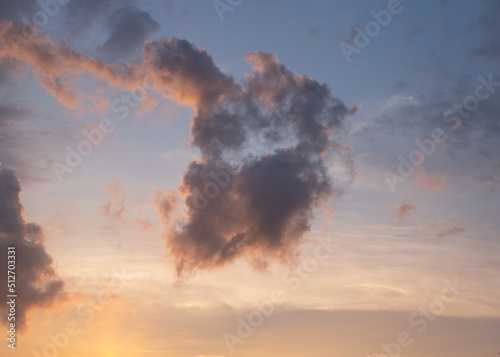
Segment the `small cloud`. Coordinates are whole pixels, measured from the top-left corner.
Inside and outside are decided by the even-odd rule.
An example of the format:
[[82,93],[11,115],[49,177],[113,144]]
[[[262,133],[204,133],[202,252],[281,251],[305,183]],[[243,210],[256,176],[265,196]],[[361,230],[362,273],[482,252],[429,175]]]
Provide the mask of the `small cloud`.
[[138,218],[137,218],[134,220],[141,230],[145,232],[150,230],[152,226],[152,224],[149,220]]
[[401,221],[409,215],[411,211],[415,211],[417,209],[416,208],[412,203],[408,202],[402,202],[398,209],[398,214],[400,222]]
[[443,238],[455,235],[458,235],[465,232],[467,228],[465,228],[456,221],[448,220],[442,220],[438,221],[434,221],[431,225],[431,229],[432,227],[436,232],[435,236],[438,238]]
[[426,28],[425,25],[423,25],[421,26],[415,27],[405,32],[405,37],[408,43],[412,44],[414,42],[418,35],[424,32]]
[[487,174],[488,175],[482,175],[476,179],[476,180],[480,186],[481,187],[491,193],[494,193],[497,189],[500,184],[500,180],[491,175]]
[[312,38],[317,37],[319,33],[319,29],[316,27],[317,28],[313,28],[309,30],[307,37],[308,39]]
[[449,176],[449,172],[444,172],[436,174],[432,174],[428,172],[427,168],[422,166],[415,169],[415,180],[417,184],[422,190],[427,191],[438,191],[445,188],[448,184]]
[[[124,223],[129,222],[129,211],[127,208],[127,196],[131,193],[126,191],[124,185],[120,180],[116,180],[113,182],[105,185],[105,190],[110,193],[110,198],[102,207],[104,215],[118,220]],[[137,225],[139,229],[145,232],[151,230],[152,224],[149,220],[138,217],[136,217],[130,220]],[[138,214],[141,215],[142,211],[140,204],[136,202],[135,206]],[[107,231],[112,231],[111,226],[105,226],[111,228]]]
[[408,82],[400,81],[396,83],[391,87],[391,89],[392,91],[397,93],[405,91],[409,86]]
[[157,190],[156,195],[155,201],[155,205],[159,212],[160,217],[162,221],[165,226],[170,227],[172,223],[176,217],[176,213],[179,203],[178,197],[174,191],[167,192],[166,190]]
[[105,185],[105,190],[110,193],[110,197],[109,201],[102,206],[104,214],[110,217],[115,218],[124,222],[126,221],[126,217],[127,211],[125,207],[126,201],[126,197],[124,191],[123,184],[120,180],[116,180],[112,183]]
[[463,227],[459,226],[454,226],[454,227],[441,231],[436,234],[436,237],[440,238],[449,237],[447,236],[457,235],[465,232],[467,230]]

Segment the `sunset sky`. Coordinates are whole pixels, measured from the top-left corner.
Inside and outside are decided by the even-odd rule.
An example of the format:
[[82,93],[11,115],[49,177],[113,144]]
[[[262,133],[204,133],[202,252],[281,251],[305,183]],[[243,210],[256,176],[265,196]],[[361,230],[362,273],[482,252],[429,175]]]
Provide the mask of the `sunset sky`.
[[191,357],[495,357],[500,351],[500,65],[500,2],[496,0],[338,0],[168,0],[0,0],[0,10],[0,325],[8,331],[7,250],[16,246],[16,349],[9,348],[5,331],[0,356]]

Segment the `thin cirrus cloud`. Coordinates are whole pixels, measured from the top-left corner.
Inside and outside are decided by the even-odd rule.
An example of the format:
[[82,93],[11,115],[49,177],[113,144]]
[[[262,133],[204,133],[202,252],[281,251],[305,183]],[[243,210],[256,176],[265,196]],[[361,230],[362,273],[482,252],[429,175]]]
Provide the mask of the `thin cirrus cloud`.
[[[415,139],[424,140],[435,128],[442,128],[448,136],[446,143],[437,147],[435,151],[445,152],[449,159],[447,170],[453,178],[459,175],[463,177],[462,167],[476,166],[465,175],[472,176],[477,172],[477,177],[467,177],[477,180],[480,175],[498,176],[498,167],[496,161],[500,148],[497,138],[500,132],[498,117],[500,92],[497,83],[486,100],[481,99],[474,110],[464,110],[466,98],[473,101],[478,85],[492,77],[493,82],[498,83],[498,71],[490,65],[499,55],[499,44],[498,40],[500,7],[497,0],[480,0],[470,4],[472,12],[469,17],[463,20],[463,25],[468,28],[458,38],[456,32],[452,31],[454,19],[444,19],[438,22],[430,18],[419,24],[410,22],[419,35],[418,40],[431,34],[442,36],[446,45],[424,53],[417,51],[412,59],[405,60],[407,67],[411,72],[423,75],[432,74],[432,79],[424,83],[430,90],[423,88],[417,94],[417,101],[407,102],[378,114],[374,113],[370,117],[372,125],[360,131],[359,135],[365,139],[382,134],[404,136],[408,138],[408,143],[412,145]],[[438,11],[449,10],[454,6],[449,2],[442,2],[434,9]],[[456,112],[454,116],[446,118],[444,114],[452,110]],[[477,63],[479,66],[463,67],[463,63]],[[408,43],[406,50],[413,51],[415,47]],[[454,41],[460,38],[460,45]],[[444,175],[441,181],[444,185]],[[408,147],[409,152],[414,149]]]
[[[35,308],[47,308],[65,298],[64,283],[57,275],[52,258],[45,250],[43,228],[35,223],[24,221],[24,210],[20,197],[22,190],[22,185],[11,169],[1,169],[0,174],[0,220],[0,247],[3,252],[7,252],[7,248],[11,246],[15,247],[17,262],[15,270],[16,276],[16,293],[23,298],[17,301],[16,326],[24,330],[27,326],[27,316],[29,311]],[[7,295],[7,274],[3,274],[0,278],[1,289],[3,297]],[[9,305],[1,304],[0,311],[3,321],[7,321],[7,316]],[[0,260],[3,271],[7,272],[7,259]]]
[[[103,189],[108,193],[109,197],[106,203],[101,206],[101,210],[104,215],[110,219],[119,221],[122,224],[127,224],[132,221],[138,229],[145,232],[149,231],[153,224],[147,219],[140,217],[131,217],[131,214],[127,207],[127,201],[128,193],[123,182],[117,179],[112,182],[105,185]],[[137,214],[142,214],[140,204],[136,203]]]
[[126,197],[123,190],[123,184],[120,180],[115,180],[114,182],[105,185],[105,189],[110,195],[109,201],[105,203],[102,207],[103,213],[107,216],[123,221],[127,220],[126,219],[126,212],[127,212],[125,207],[126,203]]
[[453,227],[441,230],[437,233],[436,232],[436,237],[440,238],[444,238],[449,236],[458,235],[465,232],[467,230],[463,227],[458,225]]
[[434,174],[430,173],[428,169],[424,165],[419,167],[415,168],[415,180],[419,188],[425,191],[438,191],[443,189],[447,187],[449,179],[450,174],[447,172],[442,172]]
[[[287,67],[279,63],[277,56],[259,52],[248,53],[245,58],[251,64],[253,72],[247,75],[243,85],[236,83],[232,76],[222,73],[205,49],[197,48],[187,41],[175,38],[146,41],[144,48],[144,59],[142,65],[113,63],[108,64],[68,49],[65,45],[56,43],[46,36],[37,36],[30,39],[30,47],[11,41],[12,32],[22,35],[23,29],[4,21],[0,28],[0,34],[4,47],[0,54],[1,59],[15,59],[32,66],[40,85],[50,92],[63,105],[71,109],[76,106],[77,92],[71,93],[72,77],[85,73],[106,81],[112,86],[127,89],[143,84],[145,73],[154,74],[157,91],[180,104],[192,107],[195,111],[191,126],[192,145],[200,149],[201,161],[191,161],[178,190],[183,193],[188,211],[186,216],[165,233],[168,250],[175,261],[178,273],[222,266],[244,256],[257,268],[265,267],[271,259],[290,262],[309,228],[314,209],[341,192],[342,188],[334,186],[327,164],[335,154],[347,156],[347,152],[339,149],[338,138],[347,129],[346,116],[353,113],[341,100],[332,95],[329,88],[309,77],[294,73]],[[196,205],[197,196],[214,174],[227,181],[227,186],[210,203],[210,208],[200,210]],[[355,173],[351,160],[340,160],[340,164],[351,176]],[[260,153],[249,153],[249,149],[256,146],[262,149]],[[271,115],[277,109],[282,115]],[[230,179],[228,175],[225,170],[233,171]],[[234,157],[241,162],[235,165]]]

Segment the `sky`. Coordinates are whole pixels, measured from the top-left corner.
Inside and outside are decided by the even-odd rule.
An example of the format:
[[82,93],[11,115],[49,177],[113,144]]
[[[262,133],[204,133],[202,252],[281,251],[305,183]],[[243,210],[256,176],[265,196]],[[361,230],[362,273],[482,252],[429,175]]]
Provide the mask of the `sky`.
[[[500,2],[493,0],[335,0],[184,0],[155,1],[149,0],[0,0],[0,236],[1,290],[0,324],[4,330],[1,356],[192,357],[385,357],[498,356],[500,324],[499,201],[500,179]],[[15,307],[8,289],[15,273]]]

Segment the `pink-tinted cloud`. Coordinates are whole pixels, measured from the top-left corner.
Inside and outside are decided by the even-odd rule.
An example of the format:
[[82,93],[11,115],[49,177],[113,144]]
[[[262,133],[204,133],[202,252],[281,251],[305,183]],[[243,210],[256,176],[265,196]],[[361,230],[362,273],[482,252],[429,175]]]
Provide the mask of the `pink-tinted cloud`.
[[152,223],[148,220],[140,218],[135,218],[134,221],[137,225],[142,231],[146,232],[150,230],[152,226]]
[[[123,91],[155,85],[155,89],[169,99],[176,100],[179,104],[191,106],[196,109],[229,94],[238,89],[231,76],[223,74],[214,64],[210,55],[203,48],[195,48],[190,42],[173,37],[156,41],[146,41],[144,48],[144,60],[142,64],[105,63],[101,60],[91,58],[69,49],[64,41],[60,43],[53,42],[47,35],[36,36],[32,35],[34,28],[21,27],[4,20],[0,25],[0,61],[13,60],[29,65],[32,69],[39,84],[58,100],[61,105],[73,110],[82,107],[87,101],[102,110],[108,108],[108,103],[103,103],[104,98],[90,96],[80,91],[77,86],[73,85],[74,77],[84,74],[88,74],[114,88]],[[151,101],[146,101],[146,105],[151,105]]]
[[126,198],[124,190],[123,184],[120,180],[116,180],[112,183],[105,185],[105,190],[110,193],[109,201],[102,206],[103,211],[105,215],[115,218],[124,222],[126,221],[126,217],[127,211],[125,206],[126,204]]
[[448,183],[449,177],[450,176],[448,172],[442,172],[437,174],[433,174],[429,173],[426,167],[422,166],[415,168],[415,179],[417,184],[422,190],[427,191],[438,191],[443,189],[447,187]]
[[[127,192],[124,185],[120,180],[116,179],[115,181],[104,186],[105,190],[109,193],[109,200],[101,206],[104,215],[117,220],[125,224],[132,222],[142,231],[146,232],[150,230],[153,224],[148,219],[137,217],[130,218],[130,213],[127,207]],[[140,205],[137,201],[135,205],[138,214],[142,216],[142,210]]]
[[[342,188],[334,186],[326,164],[335,155],[342,157],[341,164],[354,176],[354,166],[349,153],[337,142],[345,128],[345,117],[353,112],[331,93],[329,88],[309,77],[295,73],[280,63],[276,55],[258,52],[248,53],[245,57],[253,69],[242,85],[236,83],[232,77],[221,72],[206,49],[196,47],[187,41],[173,37],[145,42],[143,63],[138,65],[111,63],[89,58],[68,48],[64,42],[57,44],[45,36],[34,36],[24,43],[11,42],[11,33],[22,34],[23,29],[4,21],[0,26],[0,41],[4,46],[0,52],[0,60],[13,59],[30,65],[41,84],[64,105],[73,108],[80,105],[77,90],[71,87],[73,77],[86,73],[119,90],[130,90],[137,86],[144,86],[146,76],[155,84],[155,91],[180,104],[192,107],[195,112],[191,127],[192,144],[201,151],[201,159],[190,163],[178,189],[185,197],[187,216],[172,224],[170,201],[164,198],[160,201],[160,213],[167,226],[167,247],[177,266],[178,272],[213,268],[229,263],[238,258],[246,256],[254,266],[264,267],[269,259],[288,261],[294,258],[298,247],[309,230],[314,209],[341,192]],[[104,207],[106,213],[122,219],[125,213],[125,200],[111,188],[112,198]],[[260,137],[261,146],[273,148],[268,152],[250,153],[252,138]],[[206,205],[207,198],[200,195],[212,196]]]
[[416,208],[412,203],[408,202],[404,201],[406,202],[402,202],[398,208],[398,216],[400,221],[401,221],[409,216],[411,212],[416,210]]
[[177,216],[179,205],[179,199],[177,195],[173,191],[169,192],[165,190],[157,190],[155,200],[155,204],[159,212],[160,217],[164,226],[169,230],[174,221]]

